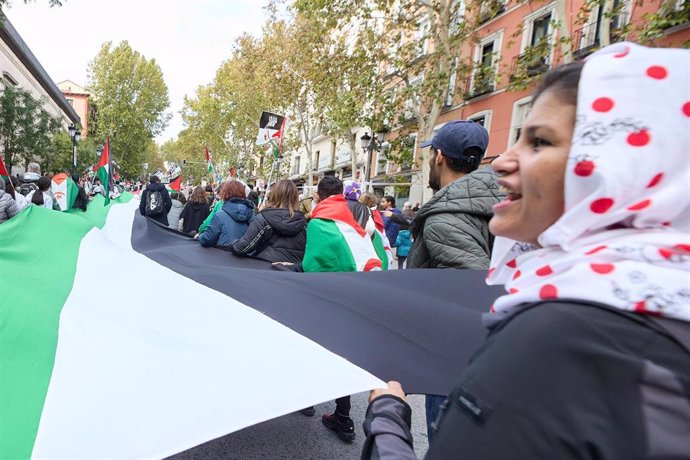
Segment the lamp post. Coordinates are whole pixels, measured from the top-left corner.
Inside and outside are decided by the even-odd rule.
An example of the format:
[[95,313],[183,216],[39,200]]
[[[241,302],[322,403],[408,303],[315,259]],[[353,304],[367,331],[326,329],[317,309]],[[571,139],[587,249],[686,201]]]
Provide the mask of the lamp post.
[[75,126],[74,124],[71,124],[68,129],[70,137],[72,141],[73,151],[73,157],[72,168],[71,172],[73,176],[76,173],[77,163],[77,145],[80,140],[81,133]]
[[363,150],[367,155],[365,175],[366,190],[371,192],[371,186],[370,182],[371,176],[371,163],[373,151],[379,151],[385,139],[385,133],[383,132],[376,133],[374,139],[366,131],[365,134],[360,137],[361,145]]

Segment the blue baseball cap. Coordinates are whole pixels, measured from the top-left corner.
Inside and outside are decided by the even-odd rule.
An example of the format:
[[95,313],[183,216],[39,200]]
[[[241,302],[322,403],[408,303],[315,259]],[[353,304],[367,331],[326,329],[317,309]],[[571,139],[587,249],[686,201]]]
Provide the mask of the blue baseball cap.
[[419,145],[423,148],[431,146],[435,149],[441,150],[444,156],[459,159],[471,160],[464,152],[469,148],[474,147],[481,150],[481,155],[478,161],[483,157],[488,145],[489,139],[489,135],[486,129],[481,125],[473,121],[459,120],[447,122],[443,127],[441,127],[431,140],[426,141]]

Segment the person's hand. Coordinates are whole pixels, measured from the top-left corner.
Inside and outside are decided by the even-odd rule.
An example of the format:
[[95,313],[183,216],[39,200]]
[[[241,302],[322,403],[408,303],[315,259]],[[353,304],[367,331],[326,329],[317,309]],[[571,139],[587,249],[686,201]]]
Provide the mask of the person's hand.
[[386,217],[389,218],[393,215],[392,211],[382,211],[381,214]]
[[374,389],[370,392],[369,401],[370,403],[375,399],[380,396],[385,395],[392,395],[398,397],[403,400],[405,400],[406,396],[404,391],[400,383],[396,381],[390,381],[387,388]]

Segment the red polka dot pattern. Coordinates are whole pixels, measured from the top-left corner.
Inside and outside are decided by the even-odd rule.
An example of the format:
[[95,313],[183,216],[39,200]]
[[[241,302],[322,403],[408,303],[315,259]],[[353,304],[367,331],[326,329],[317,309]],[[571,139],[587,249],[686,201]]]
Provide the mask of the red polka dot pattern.
[[688,102],[687,102],[683,105],[682,110],[685,116],[690,117],[690,101]]
[[648,76],[654,79],[660,80],[664,79],[668,76],[668,72],[665,67],[660,66],[656,65],[657,66],[652,66],[648,68],[646,72]]
[[592,107],[594,111],[604,113],[610,111],[614,106],[614,101],[607,97],[601,97],[592,102]]
[[601,274],[608,274],[614,271],[615,267],[613,264],[590,264],[591,269],[596,273]]
[[515,294],[519,292],[518,289],[514,288],[510,288],[509,291],[510,294]]
[[668,260],[669,259],[674,255],[674,252],[672,250],[665,248],[660,248],[658,251],[660,255],[664,258]]
[[674,246],[674,247],[679,250],[690,254],[690,244],[678,244]]
[[646,208],[650,206],[651,202],[651,200],[650,199],[646,199],[627,208],[630,211],[638,211]]
[[545,300],[546,299],[550,299],[557,298],[558,296],[558,290],[556,286],[549,284],[547,284],[542,287],[539,294],[540,298]]
[[660,183],[664,176],[664,174],[662,173],[660,173],[655,176],[652,179],[647,186],[647,188],[651,188],[659,184]]
[[513,281],[514,280],[518,278],[521,276],[521,272],[522,271],[518,270],[514,273],[513,277]]
[[590,160],[584,160],[579,162],[575,165],[574,172],[575,174],[581,177],[586,177],[590,176],[593,172],[595,168],[595,163]]
[[506,263],[507,266],[511,268],[516,268],[517,264],[516,259],[512,259],[512,260]]
[[614,204],[614,200],[610,198],[600,198],[591,203],[590,207],[591,211],[598,214],[602,214],[608,211]]
[[627,140],[628,144],[635,147],[642,147],[646,145],[650,142],[650,136],[647,130],[639,130],[641,131],[634,132],[628,135]]
[[542,277],[547,276],[552,274],[553,272],[552,268],[548,265],[547,265],[538,269],[536,272],[537,275]]

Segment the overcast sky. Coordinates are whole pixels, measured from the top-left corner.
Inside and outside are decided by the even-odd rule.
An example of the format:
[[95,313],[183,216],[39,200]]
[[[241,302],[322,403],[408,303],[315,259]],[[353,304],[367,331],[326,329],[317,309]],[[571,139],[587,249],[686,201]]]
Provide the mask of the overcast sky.
[[235,38],[244,32],[259,35],[264,18],[264,0],[65,0],[62,7],[48,8],[48,0],[38,0],[27,5],[21,0],[14,0],[12,6],[6,9],[7,16],[37,58],[56,83],[68,79],[85,87],[87,66],[105,41],[112,41],[116,44],[125,39],[148,59],[155,58],[161,68],[168,88],[173,118],[165,132],[158,138],[159,142],[175,137],[183,127],[179,113],[185,95],[193,96],[198,85],[209,83],[222,61],[228,58]]

